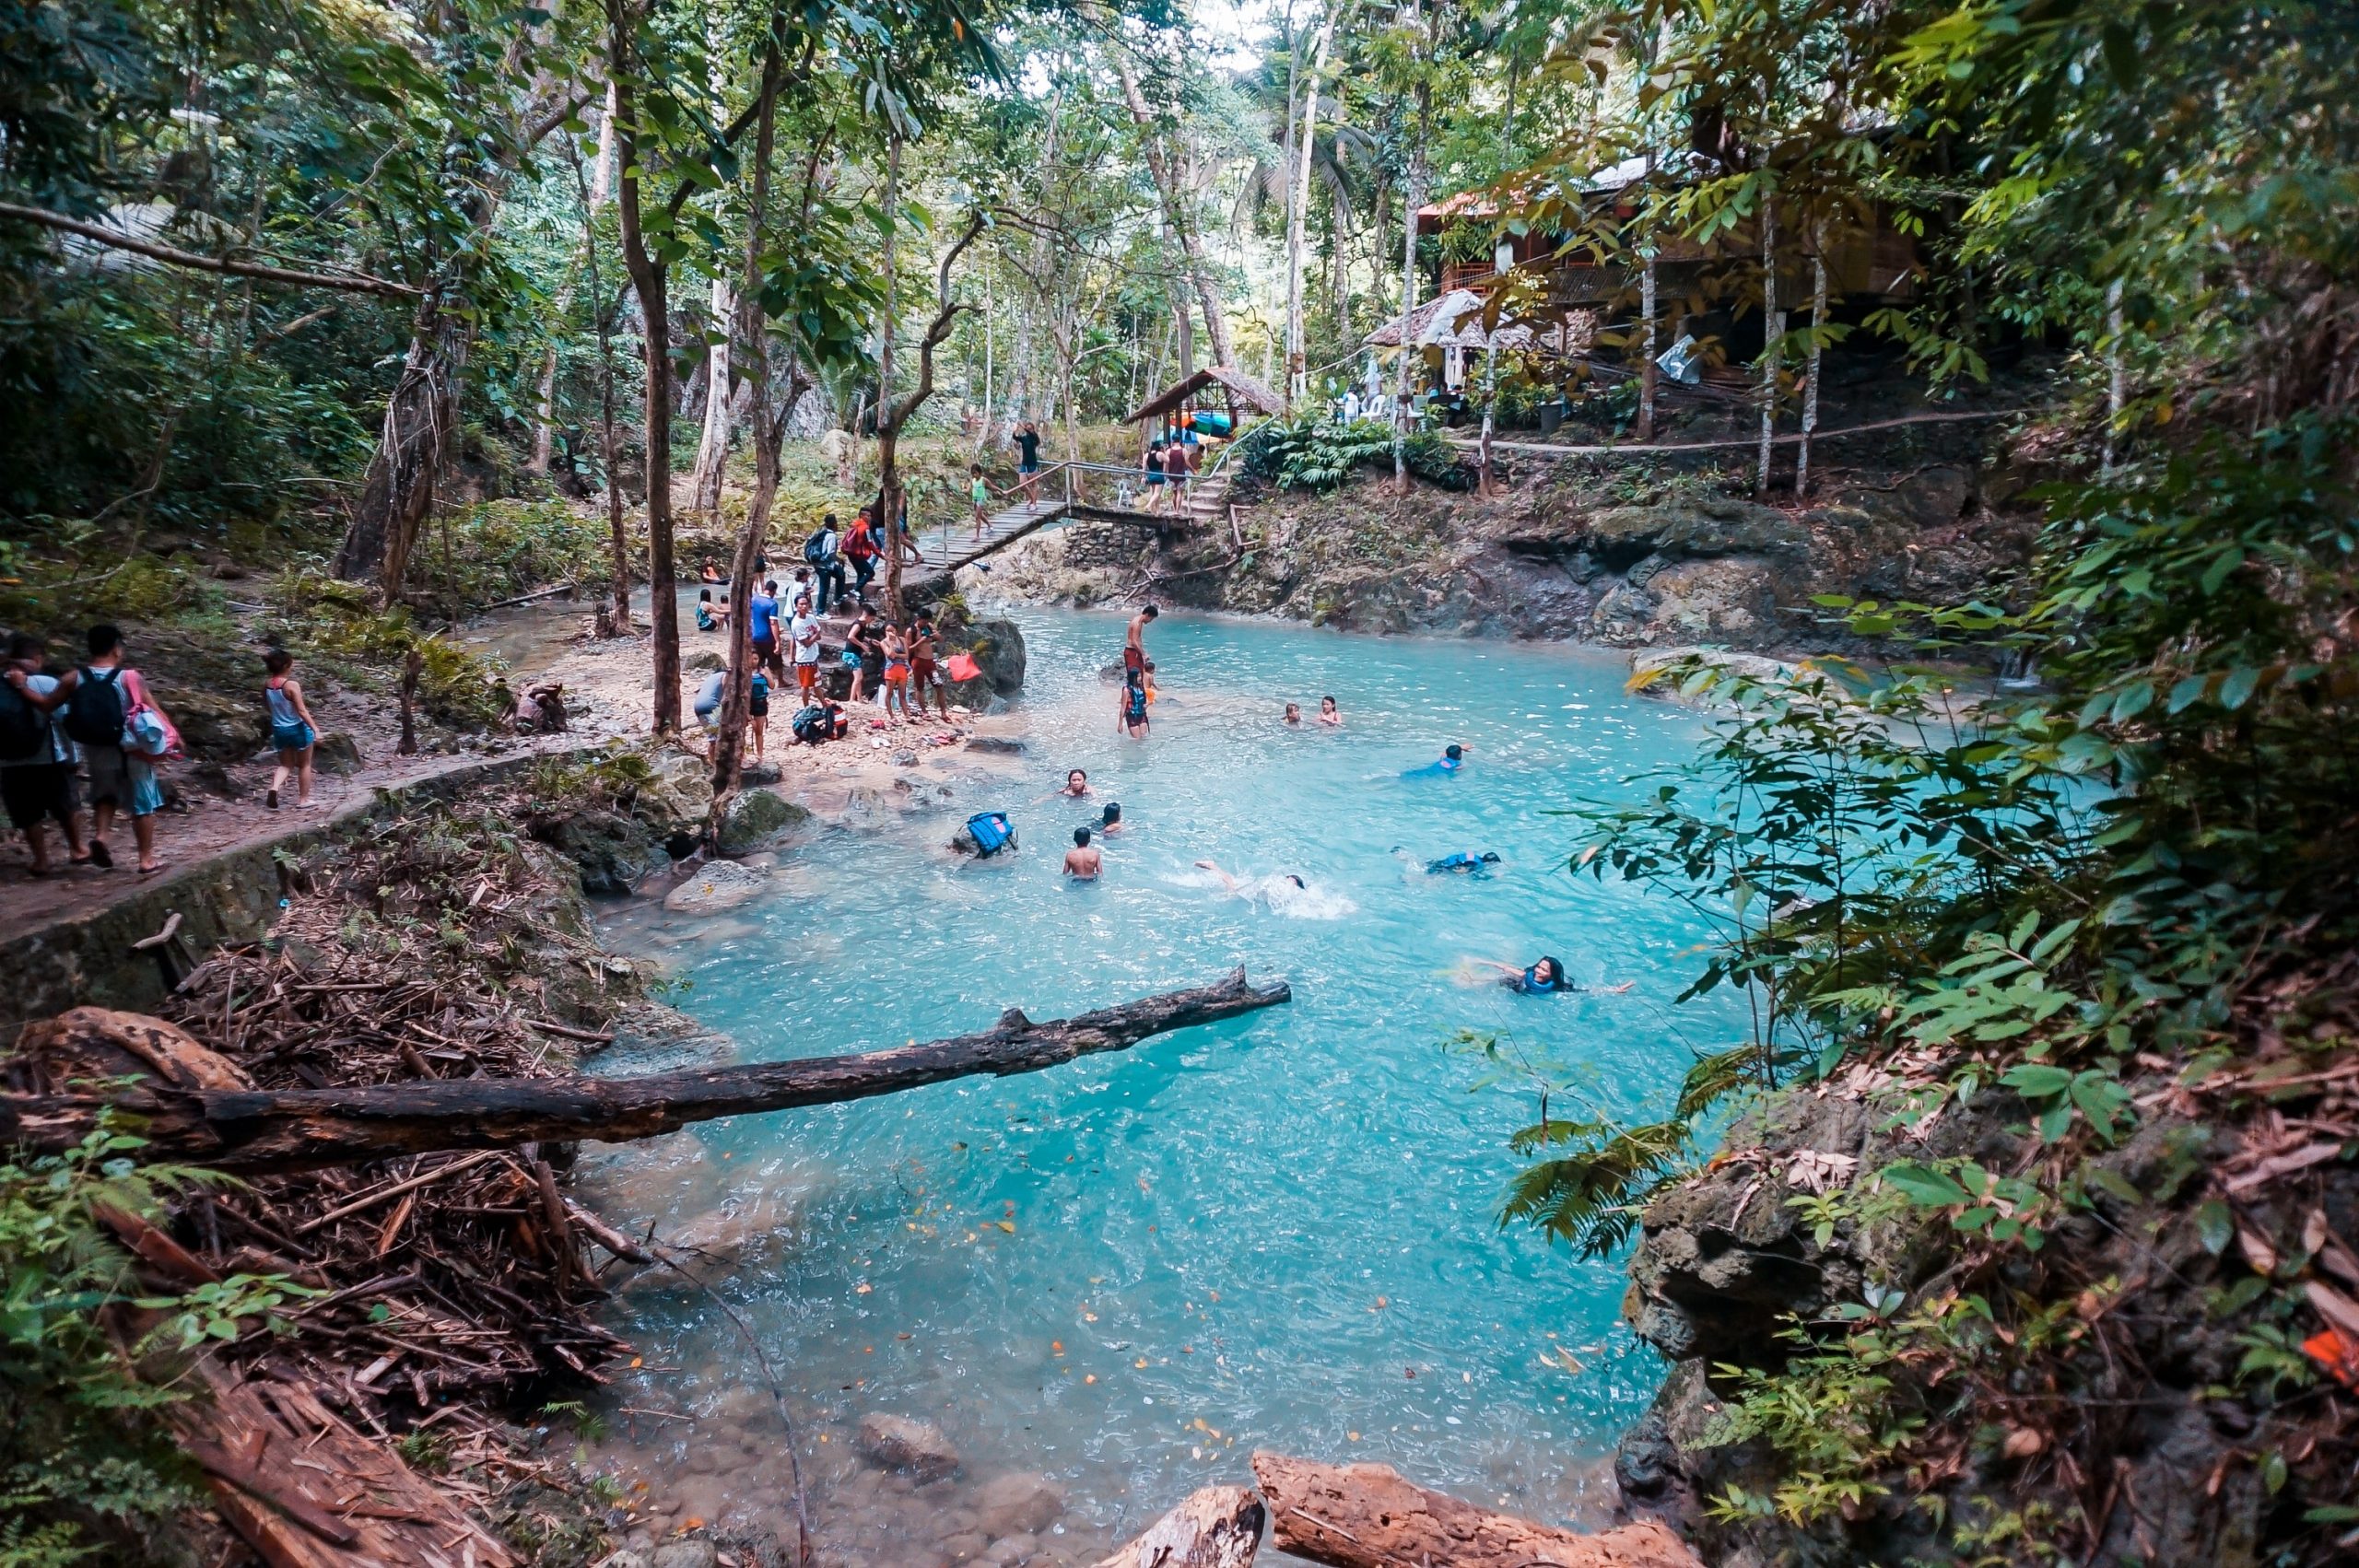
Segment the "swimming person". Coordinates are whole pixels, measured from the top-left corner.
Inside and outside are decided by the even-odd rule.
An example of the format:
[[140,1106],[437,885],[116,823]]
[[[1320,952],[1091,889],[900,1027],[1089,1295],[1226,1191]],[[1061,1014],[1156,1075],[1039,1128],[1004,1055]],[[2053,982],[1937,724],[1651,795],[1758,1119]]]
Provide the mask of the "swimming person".
[[1110,837],[1124,830],[1121,807],[1119,802],[1108,802],[1104,807],[1098,830],[1101,836]]
[[1475,958],[1466,961],[1471,966],[1499,971],[1502,977],[1496,982],[1506,989],[1526,995],[1619,994],[1632,989],[1635,981],[1609,987],[1587,987],[1569,981],[1560,959],[1544,955],[1522,969],[1513,965],[1494,960]]
[[1226,893],[1250,901],[1260,900],[1266,902],[1274,912],[1285,906],[1302,900],[1309,892],[1308,884],[1299,874],[1290,872],[1247,880],[1236,877],[1210,859],[1194,861],[1196,867],[1209,872],[1218,878]]
[[1344,722],[1335,698],[1332,694],[1321,696],[1318,720],[1320,724],[1332,727],[1341,727]]
[[1449,776],[1460,770],[1463,765],[1464,747],[1458,743],[1451,743],[1446,747],[1443,755],[1435,762],[1403,771],[1401,777],[1404,778]]
[[1086,797],[1091,793],[1086,770],[1077,767],[1068,770],[1063,786],[1041,800],[1069,799],[1079,800]]
[[1290,727],[1299,727],[1303,721],[1299,704],[1289,701],[1285,706],[1283,721]]
[[1091,844],[1092,830],[1086,825],[1074,829],[1074,848],[1066,852],[1063,862],[1063,874],[1082,881],[1095,881],[1102,871],[1102,852]]
[[1497,852],[1486,851],[1476,853],[1465,849],[1426,862],[1424,870],[1429,875],[1458,873],[1486,875],[1488,868],[1502,861]]

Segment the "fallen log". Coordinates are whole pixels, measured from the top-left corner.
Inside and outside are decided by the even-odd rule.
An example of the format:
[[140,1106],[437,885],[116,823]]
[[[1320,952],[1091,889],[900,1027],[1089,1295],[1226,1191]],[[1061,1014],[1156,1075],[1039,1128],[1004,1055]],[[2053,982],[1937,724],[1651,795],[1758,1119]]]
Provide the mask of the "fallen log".
[[1263,1504],[1250,1489],[1236,1486],[1212,1486],[1197,1490],[1133,1540],[1096,1564],[1096,1568],[1249,1568],[1256,1553],[1265,1518]]
[[1064,1020],[1036,1023],[1015,1009],[981,1032],[875,1052],[610,1079],[572,1077],[429,1080],[338,1088],[273,1090],[252,1088],[236,1066],[170,1024],[140,1015],[84,1007],[24,1027],[0,1092],[0,1143],[57,1153],[80,1143],[107,1107],[147,1141],[134,1158],[195,1163],[234,1171],[282,1170],[359,1162],[440,1150],[508,1148],[536,1141],[628,1141],[656,1136],[701,1120],[865,1098],[970,1075],[1027,1073],[1291,1000],[1287,984],[1250,985],[1241,967],[1218,983],[1152,996]]
[[1589,1536],[1484,1510],[1455,1498],[1417,1486],[1386,1465],[1367,1464],[1338,1466],[1264,1452],[1253,1455],[1252,1467],[1269,1507],[1275,1549],[1334,1568],[1414,1568],[1446,1563],[1454,1568],[1702,1568],[1700,1558],[1667,1527],[1646,1520]]

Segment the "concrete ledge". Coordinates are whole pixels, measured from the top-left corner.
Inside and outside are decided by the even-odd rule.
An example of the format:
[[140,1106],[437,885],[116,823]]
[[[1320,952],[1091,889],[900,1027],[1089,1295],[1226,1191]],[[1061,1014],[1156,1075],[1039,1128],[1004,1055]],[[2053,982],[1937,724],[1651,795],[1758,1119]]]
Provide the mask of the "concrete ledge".
[[219,945],[254,942],[266,934],[276,918],[288,883],[288,861],[361,823],[423,803],[447,800],[530,767],[545,757],[576,755],[576,752],[530,752],[468,764],[374,791],[373,797],[284,833],[245,843],[168,872],[153,882],[135,884],[96,908],[41,926],[6,942],[9,983],[0,996],[0,1039],[9,1038],[21,1024],[82,1004],[152,1012],[170,993],[158,954],[133,952],[130,944],[157,933],[174,912],[182,916],[181,937],[200,955]]

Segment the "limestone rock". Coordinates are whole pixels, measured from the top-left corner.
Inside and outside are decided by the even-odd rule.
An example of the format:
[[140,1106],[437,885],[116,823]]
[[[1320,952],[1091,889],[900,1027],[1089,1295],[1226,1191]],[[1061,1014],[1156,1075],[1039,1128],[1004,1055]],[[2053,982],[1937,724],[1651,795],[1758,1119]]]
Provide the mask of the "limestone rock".
[[687,1540],[670,1543],[658,1547],[653,1553],[651,1568],[717,1568],[718,1553],[716,1546],[709,1540]]
[[708,649],[689,655],[683,662],[683,671],[690,673],[709,673],[722,670],[726,667],[723,659],[718,652]]
[[613,812],[594,809],[577,812],[548,823],[535,823],[534,835],[571,860],[578,869],[583,892],[593,896],[629,896],[636,883],[664,860],[663,854],[640,822]]
[[727,860],[718,860],[698,867],[664,897],[664,907],[673,913],[712,914],[738,907],[760,894],[769,881],[761,872]]
[[364,759],[357,743],[349,734],[338,731],[319,735],[314,749],[314,766],[318,771],[346,778],[358,771],[363,765]]
[[270,728],[259,692],[248,702],[200,687],[185,686],[151,676],[149,685],[154,698],[179,728],[187,755],[197,759],[226,762],[243,760],[268,744]]
[[860,1453],[883,1468],[907,1472],[921,1482],[946,1477],[959,1469],[959,1454],[938,1426],[933,1423],[874,1410],[861,1417],[855,1440]]
[[975,1499],[980,1531],[994,1539],[1014,1535],[1039,1535],[1064,1513],[1066,1504],[1063,1490],[1046,1477],[1028,1473],[1013,1473],[994,1478],[979,1488]]
[[971,752],[991,755],[1021,755],[1027,752],[1025,742],[1001,737],[979,736],[967,739],[966,749]]
[[811,813],[768,789],[744,790],[731,800],[717,828],[716,837],[720,854],[732,857],[747,854],[787,831],[809,820]]

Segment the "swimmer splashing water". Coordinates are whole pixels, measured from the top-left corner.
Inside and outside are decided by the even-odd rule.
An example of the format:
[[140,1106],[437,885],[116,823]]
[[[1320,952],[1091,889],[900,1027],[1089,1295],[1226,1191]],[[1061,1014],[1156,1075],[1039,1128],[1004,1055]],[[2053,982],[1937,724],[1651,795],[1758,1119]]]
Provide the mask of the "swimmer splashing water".
[[1470,969],[1497,970],[1501,977],[1496,982],[1503,988],[1526,995],[1621,994],[1633,989],[1634,981],[1609,987],[1588,987],[1570,981],[1561,961],[1554,956],[1542,956],[1531,965],[1520,968],[1511,964],[1488,959],[1472,958],[1466,961]]

